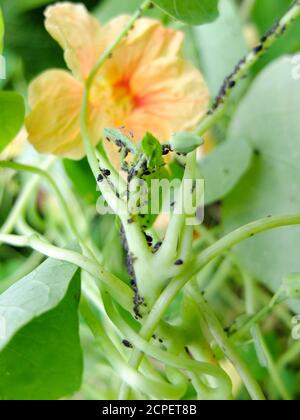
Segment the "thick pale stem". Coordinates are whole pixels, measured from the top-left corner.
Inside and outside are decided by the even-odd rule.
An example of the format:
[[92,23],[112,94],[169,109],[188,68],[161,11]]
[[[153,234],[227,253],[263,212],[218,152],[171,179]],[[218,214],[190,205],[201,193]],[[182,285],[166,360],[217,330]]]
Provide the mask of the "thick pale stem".
[[171,218],[165,237],[164,241],[161,247],[155,256],[156,264],[160,266],[164,266],[168,265],[175,259],[177,254],[179,250],[179,243],[180,237],[184,228],[185,223],[187,215],[183,212],[183,206],[185,182],[187,180],[193,181],[195,179],[196,165],[196,152],[192,152],[187,157],[185,170],[180,190],[178,195],[178,199],[175,204],[174,213]]

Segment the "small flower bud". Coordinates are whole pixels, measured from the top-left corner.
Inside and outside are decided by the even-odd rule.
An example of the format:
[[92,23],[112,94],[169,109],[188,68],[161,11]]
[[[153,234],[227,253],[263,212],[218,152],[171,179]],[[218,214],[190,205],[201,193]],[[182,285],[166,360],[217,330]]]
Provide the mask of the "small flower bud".
[[192,152],[204,143],[203,139],[199,136],[192,133],[184,132],[179,132],[181,133],[177,133],[171,137],[170,143],[172,150],[178,153],[181,153],[186,154]]

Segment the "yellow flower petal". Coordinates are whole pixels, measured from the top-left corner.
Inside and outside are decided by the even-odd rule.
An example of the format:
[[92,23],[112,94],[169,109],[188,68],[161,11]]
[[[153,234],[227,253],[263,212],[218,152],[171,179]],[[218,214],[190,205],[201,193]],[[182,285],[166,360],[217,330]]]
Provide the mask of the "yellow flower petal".
[[84,5],[80,4],[74,4],[66,2],[56,4],[47,8],[45,12],[46,19],[45,24],[47,30],[51,35],[60,45],[63,49],[66,63],[76,77],[86,79],[100,54],[103,49],[103,39],[101,27],[97,20],[91,15],[88,12]]
[[[209,96],[208,89],[200,73],[193,65],[178,57],[177,58],[159,59],[154,61],[149,65],[141,68],[134,74],[130,84],[131,90],[136,99],[139,104],[138,117],[139,121],[142,121],[141,115],[152,115],[152,121],[144,118],[145,124],[144,131],[150,130],[149,124],[156,119],[167,122],[170,130],[166,130],[166,124],[161,123],[161,129],[157,125],[156,132],[161,131],[160,140],[167,140],[174,132],[190,130],[194,128],[207,111]],[[134,124],[135,113],[129,120],[131,124]]]
[[[164,27],[159,21],[143,18],[137,21],[134,27],[122,41],[98,73],[91,90],[88,125],[93,144],[97,143],[104,127],[125,125],[128,130],[134,131],[136,142],[142,137],[149,130],[162,141],[169,139],[174,132],[193,129],[207,110],[208,102],[208,91],[199,71],[179,56],[183,38],[183,33]],[[84,6],[64,2],[48,8],[46,12],[46,28],[64,49],[66,60],[75,77],[64,71],[50,71],[39,77],[30,87],[29,98],[32,111],[26,120],[30,140],[40,152],[56,154],[75,159],[85,156],[80,130],[80,110],[83,93],[83,79],[87,77],[102,51],[112,43],[128,21],[129,16],[122,16],[113,20],[101,29],[97,21],[89,15]]]
[[[158,57],[174,57],[178,55],[182,46],[183,40],[183,33],[163,26],[159,21],[147,18],[141,18],[136,23],[134,27],[128,35],[114,51],[110,60],[106,63],[102,72],[105,76],[112,84],[121,80],[125,81],[130,79],[136,70],[143,66],[149,64]],[[130,16],[121,16],[114,19],[105,26],[103,30],[105,41],[105,45],[110,45],[128,21]]]
[[132,132],[133,136],[133,140],[138,141],[144,136],[146,132],[150,132],[161,141],[168,140],[173,132],[172,127],[168,120],[158,115],[156,115],[150,110],[141,109],[137,109],[125,120],[124,125],[128,131]]
[[[80,113],[83,91],[83,85],[66,72],[61,70],[46,71],[31,84],[29,94],[30,103],[32,110],[26,120],[26,124],[29,140],[38,151],[42,153],[59,155],[73,159],[81,159],[84,155],[84,151],[83,144],[80,132]],[[101,133],[100,131],[102,126],[100,109],[91,108],[89,118],[89,125],[92,139],[94,144],[98,143]]]

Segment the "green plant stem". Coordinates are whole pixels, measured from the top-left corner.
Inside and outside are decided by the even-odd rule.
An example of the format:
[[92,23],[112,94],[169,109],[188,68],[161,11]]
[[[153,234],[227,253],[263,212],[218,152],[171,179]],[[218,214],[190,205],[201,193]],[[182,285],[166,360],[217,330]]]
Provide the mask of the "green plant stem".
[[245,76],[251,68],[258,60],[274,43],[300,15],[300,0],[295,0],[287,12],[261,40],[259,44],[248,53],[237,65],[231,74],[226,78],[218,96],[215,101],[212,108],[200,123],[195,132],[201,136],[207,132],[222,116],[225,112],[233,90],[241,79]]
[[273,229],[287,226],[298,225],[300,224],[300,214],[294,214],[296,215],[277,216],[269,217],[261,219],[243,226],[230,233],[203,251],[195,260],[193,268],[193,274],[195,274],[199,271],[210,261],[220,255],[221,255],[239,243],[256,235]]
[[[154,332],[161,318],[170,304],[179,292],[188,282],[196,274],[212,260],[225,252],[232,247],[254,235],[276,228],[286,226],[300,224],[300,214],[288,216],[280,216],[261,219],[244,226],[234,231],[218,241],[203,251],[201,255],[197,258],[194,263],[189,264],[184,273],[174,278],[165,289],[155,303],[142,328],[140,334],[144,339],[149,340]],[[134,351],[130,361],[131,366],[138,368],[143,356],[139,351]],[[120,399],[126,399],[129,391],[127,387],[123,386],[119,395]]]
[[265,400],[265,397],[260,387],[252,375],[246,363],[242,359],[239,354],[226,335],[223,328],[209,305],[199,292],[199,290],[191,285],[188,285],[187,291],[191,299],[192,299],[198,304],[198,309],[207,323],[208,327],[217,343],[227,357],[234,365],[241,377],[250,395],[253,400]]
[[[276,367],[272,356],[258,324],[254,324],[251,330],[251,334],[253,338],[255,345],[258,358],[261,364],[267,368],[277,390],[281,397],[285,400],[290,400],[292,399]],[[253,278],[246,272],[244,272],[245,291],[246,299],[246,311],[249,315],[253,315],[255,312],[255,287]]]
[[130,312],[132,312],[132,305],[133,295],[132,291],[128,286],[115,276],[106,270],[99,264],[77,252],[61,248],[54,246],[38,235],[27,236],[23,236],[0,234],[0,242],[2,242],[17,247],[28,247],[46,256],[59,260],[69,262],[81,268],[91,274],[95,279],[100,280],[103,284],[105,289],[108,290],[112,297],[123,307]]
[[152,380],[143,376],[125,362],[120,353],[119,353],[110,339],[106,334],[101,324],[90,307],[88,302],[84,296],[81,297],[80,308],[81,312],[99,344],[103,350],[104,354],[109,355],[108,361],[121,378],[132,387],[142,391],[146,394],[153,396],[159,399],[165,398],[170,399],[180,399],[186,390],[186,384],[182,375],[173,377],[174,383],[168,383],[164,381]]
[[248,334],[252,327],[263,320],[266,316],[272,312],[273,308],[272,306],[267,305],[254,315],[244,324],[240,327],[239,328],[237,332],[231,333],[231,338],[233,341],[237,341],[244,337],[247,333]]
[[[40,179],[40,175],[35,175],[29,180],[16,201],[13,208],[10,213],[6,221],[0,229],[0,233],[5,234],[11,233],[19,217],[27,203],[33,192],[39,183]],[[46,159],[41,165],[41,168],[45,170],[49,169],[55,162],[56,158],[51,156]]]
[[[290,325],[290,318],[289,314],[284,312],[284,308],[277,305],[273,306],[270,301],[271,301],[271,297],[269,297],[266,291],[258,289],[256,292],[258,295],[264,306],[260,311],[254,314],[252,318],[247,321],[246,323],[239,327],[238,331],[231,334],[233,340],[237,340],[241,338],[246,335],[255,323],[259,323],[275,309],[279,318],[284,323],[288,326]],[[215,236],[202,225],[196,227],[202,238],[202,241],[206,242],[210,245],[214,244],[218,240]],[[225,256],[232,261],[232,265],[236,265],[239,271],[244,275],[245,271],[238,260],[236,256],[231,250],[225,252]],[[194,249],[194,253],[199,252],[199,247],[197,243]],[[202,270],[200,274],[202,274],[209,265]],[[208,290],[206,290],[206,294],[208,297]]]
[[213,296],[221,287],[222,285],[229,276],[232,270],[232,262],[230,257],[225,257],[225,258],[220,265],[216,273],[205,289],[206,296],[209,298]]
[[280,396],[283,400],[291,401],[292,397],[287,389],[283,380],[280,375],[279,371],[275,363],[272,355],[262,334],[260,330],[258,332],[258,336],[260,343],[260,345],[263,351],[267,361],[267,367],[271,378]]
[[9,168],[18,171],[23,171],[32,173],[46,179],[51,186],[56,195],[61,206],[63,212],[65,216],[65,219],[68,223],[71,231],[81,246],[90,257],[96,258],[93,254],[89,247],[86,245],[85,241],[81,236],[73,219],[72,215],[66,202],[58,186],[51,175],[45,170],[38,168],[34,166],[28,165],[7,161],[0,161],[0,167],[5,168]]
[[186,187],[184,183],[185,180],[194,180],[196,172],[196,152],[193,152],[187,155],[186,165],[182,182],[176,203],[175,204],[174,214],[172,216],[166,232],[165,238],[161,247],[155,256],[156,264],[162,266],[169,265],[176,257],[177,252],[178,248],[178,243],[181,235],[184,228],[184,224],[187,216],[183,211],[184,190]]
[[149,356],[152,357],[168,366],[170,365],[173,367],[190,371],[199,375],[208,375],[214,378],[218,382],[218,387],[214,388],[211,388],[201,382],[201,391],[204,398],[209,399],[228,399],[231,395],[231,383],[229,379],[222,369],[214,365],[208,363],[195,361],[186,357],[174,355],[151,344],[131,329],[119,314],[108,299],[105,299],[105,307],[109,317],[117,327],[131,343],[135,347]]
[[300,352],[300,340],[290,347],[286,353],[282,355],[278,362],[278,368],[282,369],[282,368],[286,366],[290,363],[293,362],[294,359],[299,358]]

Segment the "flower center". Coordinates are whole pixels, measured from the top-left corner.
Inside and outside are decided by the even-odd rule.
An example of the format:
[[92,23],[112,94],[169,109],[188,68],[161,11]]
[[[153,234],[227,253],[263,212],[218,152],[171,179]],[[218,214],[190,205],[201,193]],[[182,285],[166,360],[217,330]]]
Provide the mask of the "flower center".
[[129,81],[123,80],[113,84],[103,77],[97,79],[91,91],[91,102],[101,107],[113,125],[117,126],[119,125],[123,125],[125,120],[132,112],[137,105],[134,97],[130,89]]

